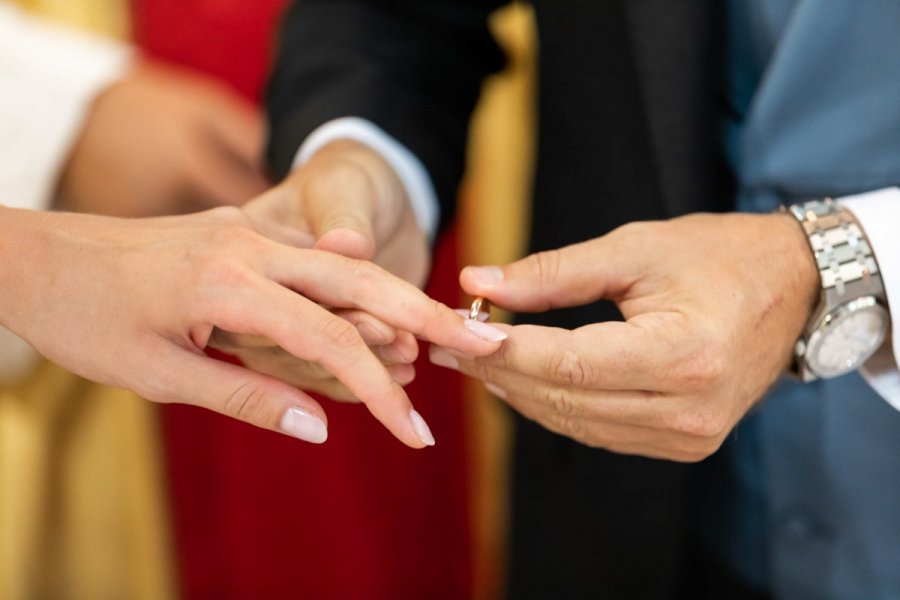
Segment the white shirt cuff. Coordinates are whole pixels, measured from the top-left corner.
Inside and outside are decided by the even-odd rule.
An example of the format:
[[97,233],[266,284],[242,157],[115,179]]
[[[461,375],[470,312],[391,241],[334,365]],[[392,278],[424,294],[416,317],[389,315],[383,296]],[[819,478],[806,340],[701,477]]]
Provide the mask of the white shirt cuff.
[[439,205],[432,181],[425,167],[413,153],[389,134],[368,120],[357,117],[344,117],[327,122],[316,129],[308,136],[299,149],[293,162],[293,168],[297,168],[306,162],[321,148],[334,141],[341,139],[349,139],[364,144],[380,154],[394,170],[404,187],[419,225],[429,238],[433,240],[437,229],[439,218]]
[[[893,321],[900,324],[900,236],[897,229],[900,224],[900,188],[888,188],[880,190],[837,199],[851,211],[861,224],[877,261]],[[900,411],[900,373],[897,366],[900,355],[900,336],[894,334],[878,353],[867,361],[861,371],[868,383],[893,406]]]
[[102,89],[123,76],[131,63],[132,51],[128,46],[33,17],[5,3],[0,3],[0,141],[0,203],[13,207],[44,209],[50,206],[58,177],[93,100]]

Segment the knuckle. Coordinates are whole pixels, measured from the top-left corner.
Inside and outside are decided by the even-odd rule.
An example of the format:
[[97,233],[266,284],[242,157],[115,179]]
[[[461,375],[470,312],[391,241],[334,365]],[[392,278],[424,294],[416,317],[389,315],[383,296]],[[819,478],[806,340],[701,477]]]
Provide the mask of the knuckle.
[[542,401],[547,406],[556,414],[561,416],[570,417],[580,416],[580,411],[575,403],[566,391],[557,387],[551,386],[542,391]]
[[558,250],[549,250],[533,254],[527,259],[529,268],[530,268],[535,279],[541,285],[549,285],[557,281],[559,275],[561,255]]
[[694,443],[707,441],[724,439],[730,428],[728,420],[720,411],[709,408],[703,408],[682,412],[675,416],[672,425],[672,429],[677,432],[688,436],[693,439]]
[[556,415],[553,420],[554,424],[553,429],[559,433],[583,444],[589,445],[592,443],[588,435],[588,430],[587,423],[584,419],[569,415]]
[[725,353],[719,350],[716,344],[702,344],[700,348],[688,354],[677,367],[681,384],[684,389],[699,392],[714,389],[722,383],[726,373]]
[[362,338],[357,329],[345,320],[334,317],[330,317],[324,321],[322,328],[322,333],[328,339],[330,344],[334,351],[339,352],[348,350],[359,346],[363,343]]
[[326,195],[333,194],[337,191],[350,194],[361,194],[370,192],[372,187],[370,177],[363,167],[351,161],[340,159],[324,160],[317,164],[315,171],[306,180],[306,191],[312,195]]
[[222,413],[242,421],[254,424],[262,424],[262,415],[266,394],[264,388],[256,382],[248,381],[235,388],[226,398],[222,406]]
[[673,455],[672,458],[681,462],[695,463],[700,462],[708,458],[717,452],[724,440],[724,437],[720,439],[710,439],[697,441]]
[[256,248],[259,244],[262,238],[252,229],[246,226],[239,224],[229,224],[213,228],[210,237],[210,243],[219,246],[231,249],[237,247],[241,248],[242,251],[248,248]]
[[573,387],[583,387],[587,380],[587,374],[584,360],[574,349],[567,349],[553,357],[549,365],[550,371],[550,376],[555,380],[566,384]]
[[498,385],[496,379],[497,374],[494,368],[481,359],[468,360],[460,361],[460,365],[464,373],[483,382]]
[[234,290],[239,290],[249,286],[253,278],[253,271],[241,262],[230,260],[226,257],[212,253],[207,253],[194,259],[194,269],[193,280],[196,284],[196,289],[205,290],[219,290],[223,288]]
[[509,344],[502,344],[495,352],[481,359],[482,360],[490,364],[499,371],[515,370],[510,354],[511,352]]

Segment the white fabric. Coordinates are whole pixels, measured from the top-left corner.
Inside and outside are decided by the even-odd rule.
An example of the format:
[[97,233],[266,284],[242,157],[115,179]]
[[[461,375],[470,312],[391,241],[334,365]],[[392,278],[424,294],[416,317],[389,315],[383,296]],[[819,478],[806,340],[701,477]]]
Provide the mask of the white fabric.
[[[849,209],[859,221],[868,239],[876,259],[886,291],[890,313],[900,323],[900,230],[900,188],[888,188],[882,190],[841,198],[840,203]],[[896,409],[900,410],[900,372],[897,365],[900,360],[900,336],[894,335],[862,368],[861,373],[869,384]]]
[[[75,140],[92,101],[101,90],[123,75],[130,65],[132,53],[128,46],[52,24],[29,15],[6,3],[0,1],[0,204],[15,207],[38,209],[49,209],[59,172]],[[0,381],[11,381],[27,373],[35,363],[36,354],[28,344],[0,326]]]
[[327,122],[316,129],[308,136],[299,149],[293,163],[295,169],[306,162],[320,149],[329,143],[339,139],[350,139],[366,145],[380,154],[391,166],[404,186],[419,225],[432,241],[436,233],[439,217],[439,206],[433,184],[425,167],[417,157],[394,138],[370,121],[356,117],[345,117]]

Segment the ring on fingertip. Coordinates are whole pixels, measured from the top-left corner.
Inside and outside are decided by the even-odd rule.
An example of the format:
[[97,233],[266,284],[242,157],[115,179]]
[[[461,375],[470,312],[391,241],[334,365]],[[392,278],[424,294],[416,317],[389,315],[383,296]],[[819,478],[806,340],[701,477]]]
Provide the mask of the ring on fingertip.
[[483,297],[476,297],[473,302],[469,311],[468,319],[473,320],[482,320],[481,317],[483,311],[488,317],[489,315],[490,306],[488,301]]

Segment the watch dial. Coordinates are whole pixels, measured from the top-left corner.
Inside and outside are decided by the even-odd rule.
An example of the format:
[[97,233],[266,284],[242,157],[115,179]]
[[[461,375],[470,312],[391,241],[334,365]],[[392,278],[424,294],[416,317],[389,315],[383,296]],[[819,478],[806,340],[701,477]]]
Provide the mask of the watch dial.
[[886,320],[884,310],[876,305],[844,314],[835,319],[814,346],[810,348],[809,358],[810,364],[819,375],[825,377],[834,376],[848,372],[858,367],[876,350],[883,340],[886,327]]

